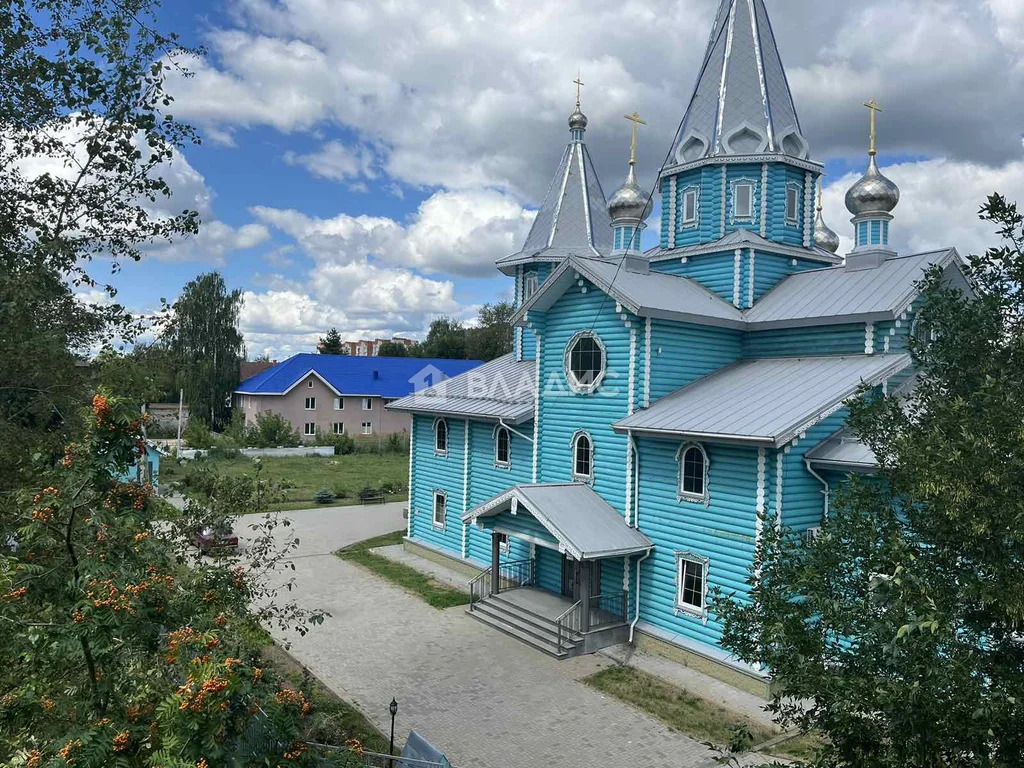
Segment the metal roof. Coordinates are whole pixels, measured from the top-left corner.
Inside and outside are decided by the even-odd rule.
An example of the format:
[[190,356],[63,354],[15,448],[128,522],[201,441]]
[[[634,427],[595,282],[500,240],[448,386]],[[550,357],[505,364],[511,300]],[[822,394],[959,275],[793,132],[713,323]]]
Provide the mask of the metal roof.
[[533,416],[535,392],[535,361],[516,361],[511,353],[479,366],[462,375],[445,380],[438,386],[425,389],[388,404],[390,410],[469,417],[488,420],[503,421],[514,424],[529,420]]
[[809,450],[805,455],[805,459],[816,465],[868,472],[874,471],[878,466],[877,458],[871,448],[866,445],[849,429],[843,428]]
[[910,366],[910,355],[904,354],[757,359],[740,361],[663,397],[649,407],[613,424],[617,431],[632,431],[780,447],[818,421],[834,412],[864,384],[875,384]]
[[654,317],[696,323],[743,328],[742,312],[691,278],[650,271],[638,272],[626,267],[622,259],[581,258],[572,256],[559,266],[532,297],[520,309],[513,318],[514,324],[523,325],[529,311],[546,311],[577,281],[577,275],[584,277],[632,313],[644,317]]
[[762,327],[818,324],[830,319],[837,322],[868,321],[900,314],[908,308],[918,293],[916,283],[924,277],[925,270],[932,265],[949,263],[959,258],[954,249],[948,249],[905,256],[892,257],[870,269],[853,269],[843,266],[797,273],[786,277],[743,315],[748,323]]
[[338,395],[359,395],[389,397],[402,397],[451,376],[456,376],[480,365],[480,361],[462,360],[313,354],[302,352],[240,383],[235,391],[240,394],[263,395],[283,395],[311,374],[319,378]]
[[808,157],[808,145],[802,134],[796,110],[763,0],[722,0],[714,24],[695,88],[675,142],[675,162],[684,162],[721,155],[782,154],[804,159]]
[[627,525],[622,515],[589,486],[581,483],[561,484],[525,484],[515,486],[465,513],[462,517],[463,522],[474,523],[481,517],[491,517],[509,511],[517,514],[521,505],[546,529],[574,559],[585,560],[621,556],[651,550],[653,543],[638,530]]
[[842,258],[818,248],[804,248],[771,241],[744,227],[740,227],[716,241],[709,243],[701,243],[664,250],[658,245],[644,253],[653,261],[661,261],[669,259],[687,257],[732,250],[736,248],[753,248],[766,252],[819,261],[833,265],[842,263]]

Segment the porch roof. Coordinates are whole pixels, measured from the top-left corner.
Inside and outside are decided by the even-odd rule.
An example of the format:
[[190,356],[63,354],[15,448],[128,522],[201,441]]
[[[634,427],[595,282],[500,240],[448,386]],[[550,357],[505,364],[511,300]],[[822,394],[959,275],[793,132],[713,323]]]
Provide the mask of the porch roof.
[[644,534],[626,524],[621,514],[588,486],[581,483],[560,484],[530,484],[516,485],[465,513],[462,517],[464,523],[476,523],[479,518],[494,517],[506,512],[515,515],[524,508],[557,540],[561,548],[577,560],[588,560],[628,555],[650,550],[654,545]]

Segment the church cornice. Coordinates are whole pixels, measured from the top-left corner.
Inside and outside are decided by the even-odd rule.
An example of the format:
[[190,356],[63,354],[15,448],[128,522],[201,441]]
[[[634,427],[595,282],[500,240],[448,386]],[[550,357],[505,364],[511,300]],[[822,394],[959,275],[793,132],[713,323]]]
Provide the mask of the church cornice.
[[663,167],[659,175],[659,180],[687,171],[708,166],[743,164],[782,163],[804,170],[820,173],[824,171],[824,164],[813,161],[772,153],[760,153],[748,155],[721,155],[708,157],[683,163],[678,163]]

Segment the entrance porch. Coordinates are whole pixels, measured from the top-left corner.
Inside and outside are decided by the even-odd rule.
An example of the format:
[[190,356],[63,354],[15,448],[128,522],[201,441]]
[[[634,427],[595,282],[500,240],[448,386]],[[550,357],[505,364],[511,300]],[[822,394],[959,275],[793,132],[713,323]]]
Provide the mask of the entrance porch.
[[[649,550],[652,544],[638,531],[626,525],[621,515],[585,484],[517,485],[464,515],[463,519],[491,532],[491,567],[478,574],[469,584],[471,597],[469,612],[478,619],[557,658],[589,653],[627,639],[629,624],[628,562],[631,555]],[[530,558],[501,562],[501,555],[511,536],[529,544]]]

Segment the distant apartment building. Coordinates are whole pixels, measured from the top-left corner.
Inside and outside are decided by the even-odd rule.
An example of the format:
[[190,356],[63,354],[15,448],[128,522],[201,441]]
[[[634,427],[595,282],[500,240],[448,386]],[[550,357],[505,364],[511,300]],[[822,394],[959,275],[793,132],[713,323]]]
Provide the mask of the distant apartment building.
[[306,441],[312,441],[319,434],[346,434],[354,438],[363,438],[408,432],[410,420],[409,414],[387,411],[384,406],[390,402],[465,372],[481,364],[477,361],[343,355],[297,354],[241,382],[233,397],[234,407],[242,411],[247,425],[253,423],[260,412],[275,412],[286,418]]
[[389,339],[368,339],[352,341],[346,341],[341,344],[347,349],[349,355],[363,357],[367,356],[374,357],[378,356],[381,345],[386,342],[390,342],[402,345],[407,349],[411,349],[417,345],[416,341],[399,337],[393,337]]

